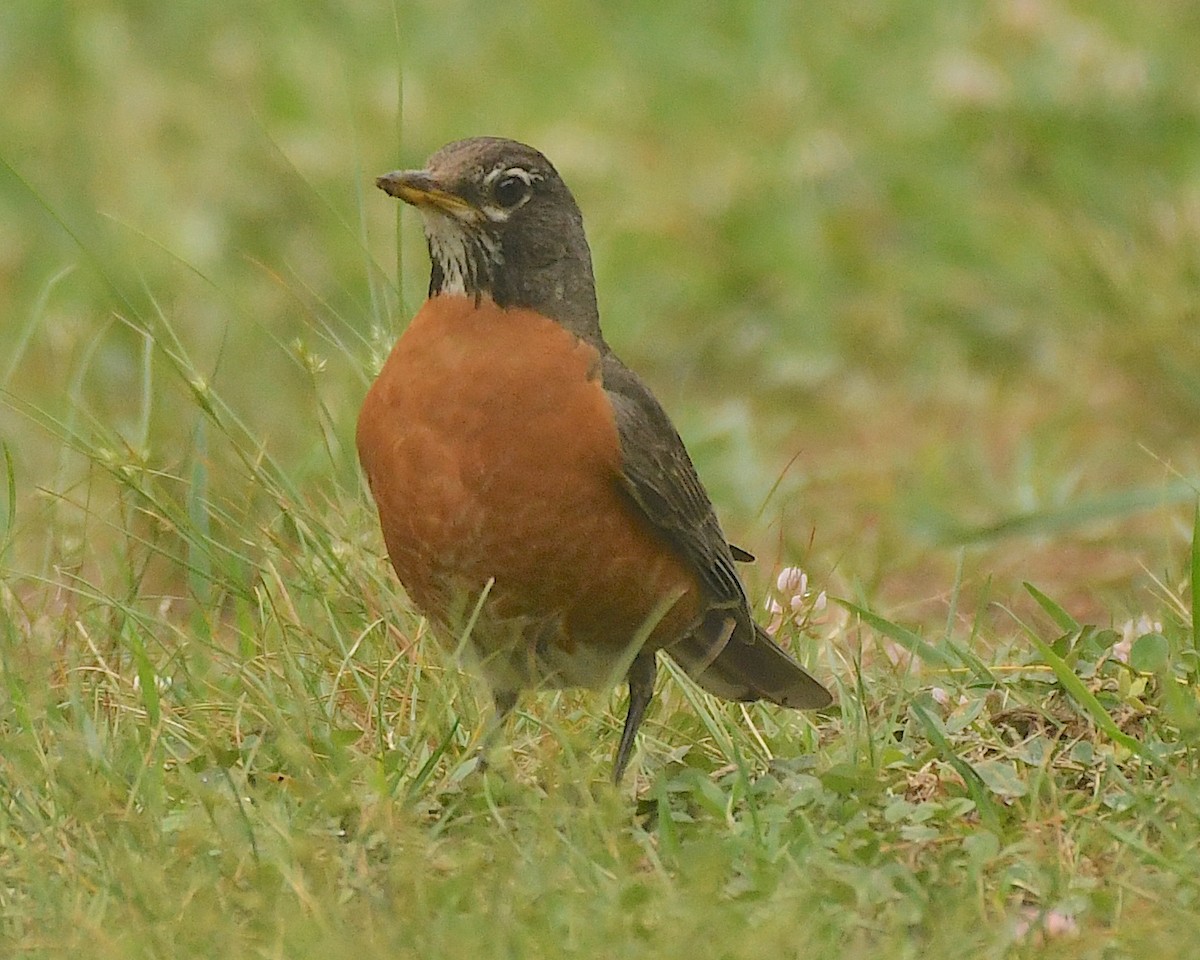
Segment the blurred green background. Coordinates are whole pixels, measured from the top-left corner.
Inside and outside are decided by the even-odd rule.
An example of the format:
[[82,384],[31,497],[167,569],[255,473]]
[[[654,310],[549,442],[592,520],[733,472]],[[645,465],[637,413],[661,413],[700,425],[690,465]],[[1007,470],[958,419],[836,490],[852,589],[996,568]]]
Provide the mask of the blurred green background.
[[446,140],[477,134],[507,135],[537,145],[555,161],[586,213],[608,339],[655,387],[686,438],[732,535],[774,560],[800,561],[838,590],[858,589],[915,618],[948,588],[963,543],[968,583],[1037,581],[1085,608],[1135,610],[1152,577],[1176,572],[1196,474],[1200,371],[1200,6],[1017,0],[944,6],[901,0],[840,3],[283,3],[34,2],[0,9],[0,378],[0,421],[19,497],[7,540],[9,567],[44,571],[103,551],[105,528],[79,519],[105,499],[90,486],[96,457],[63,453],[62,433],[172,477],[201,467],[232,528],[266,522],[277,506],[231,479],[228,450],[196,432],[203,416],[186,381],[138,331],[166,323],[205,378],[307,499],[356,489],[352,425],[370,370],[423,297],[427,267],[418,225],[371,186],[376,173],[417,163]]
[[[941,4],[909,0],[543,3],[9,0],[0,6],[0,946],[29,957],[650,956],[1047,956],[1131,957],[1189,955],[1200,864],[1195,756],[1198,553],[1189,561],[1200,452],[1200,4],[1006,0]],[[793,649],[838,695],[837,707],[816,717],[761,706],[719,705],[664,677],[624,793],[603,787],[624,693],[529,696],[508,728],[492,774],[468,774],[487,706],[403,606],[354,457],[353,422],[372,373],[424,296],[428,266],[416,218],[372,187],[376,174],[418,163],[447,140],[481,133],[517,137],[546,151],[577,195],[589,229],[607,339],[653,385],[685,437],[731,537],[760,555],[747,574],[757,604],[785,563],[808,572],[800,626],[784,628]],[[850,616],[820,591],[868,608]]]

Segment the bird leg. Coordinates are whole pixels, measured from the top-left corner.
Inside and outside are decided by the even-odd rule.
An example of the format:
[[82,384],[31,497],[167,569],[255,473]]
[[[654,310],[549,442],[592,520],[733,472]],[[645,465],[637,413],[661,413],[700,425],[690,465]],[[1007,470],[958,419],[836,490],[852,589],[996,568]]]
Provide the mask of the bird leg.
[[642,650],[632,662],[627,675],[629,690],[629,705],[614,764],[613,775],[613,784],[619,784],[626,769],[635,740],[636,733],[653,696],[656,673],[656,653],[651,650]]
[[507,690],[503,691],[493,690],[494,715],[490,721],[482,737],[481,743],[476,755],[477,760],[476,771],[481,772],[486,771],[489,766],[487,756],[494,744],[505,722],[517,703],[518,695],[516,691]]

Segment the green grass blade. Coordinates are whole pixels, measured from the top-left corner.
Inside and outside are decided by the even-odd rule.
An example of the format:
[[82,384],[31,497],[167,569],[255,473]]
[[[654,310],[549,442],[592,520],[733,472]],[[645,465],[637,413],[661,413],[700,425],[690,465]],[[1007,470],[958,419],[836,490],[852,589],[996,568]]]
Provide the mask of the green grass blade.
[[457,719],[451,726],[445,737],[438,743],[406,787],[404,801],[405,806],[411,804],[420,796],[422,791],[441,759],[446,753],[453,742],[460,725]]
[[1082,629],[1082,625],[1075,620],[1068,612],[1057,603],[1026,580],[1022,585],[1050,617],[1059,628],[1065,632],[1077,632]]
[[39,329],[52,295],[61,282],[71,275],[75,270],[75,266],[68,266],[61,269],[43,286],[33,307],[29,312],[14,343],[9,349],[6,365],[0,376],[0,390],[7,390],[12,379],[26,353],[35,333]]
[[1138,740],[1122,731],[1100,702],[1065,661],[1054,652],[1051,647],[1030,631],[1029,636],[1042,659],[1052,670],[1060,685],[1110,739],[1132,752],[1157,765],[1162,762]]
[[963,779],[969,796],[974,801],[982,822],[986,828],[997,835],[1001,833],[1000,817],[995,804],[986,785],[980,776],[969,763],[959,757],[936,721],[919,703],[912,703],[909,709],[922,725],[930,741],[947,762],[951,764]]
[[887,620],[848,600],[840,598],[830,598],[860,618],[878,632],[894,641],[924,662],[942,667],[954,668],[959,666],[959,659],[930,644],[913,631]]
[[1190,588],[1192,641],[1193,649],[1200,652],[1200,618],[1197,614],[1200,609],[1200,499],[1196,505],[1193,526],[1190,556]]
[[8,545],[10,535],[15,527],[18,506],[14,463],[11,449],[7,442],[0,441],[0,453],[3,457],[6,483],[6,502],[3,517],[3,530],[0,534],[0,559],[2,559]]
[[1194,497],[1198,481],[1185,479],[1170,483],[1163,487],[1138,488],[1100,495],[1091,499],[1073,502],[1065,506],[1017,514],[988,525],[953,528],[941,538],[941,542],[950,546],[977,544],[1013,536],[1044,535],[1060,533],[1094,522],[1125,518],[1141,512],[1188,501]]

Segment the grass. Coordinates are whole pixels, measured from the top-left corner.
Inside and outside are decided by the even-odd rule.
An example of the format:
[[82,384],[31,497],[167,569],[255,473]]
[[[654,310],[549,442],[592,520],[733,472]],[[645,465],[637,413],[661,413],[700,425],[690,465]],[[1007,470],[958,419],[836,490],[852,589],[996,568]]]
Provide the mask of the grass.
[[[0,941],[11,957],[671,956],[1190,957],[1200,874],[1200,775],[1196,763],[1200,566],[1197,292],[1200,282],[1196,12],[1185,4],[975,3],[957,10],[913,3],[562,6],[209,4],[158,9],[102,0],[85,5],[7,4],[0,13],[0,388]],[[732,537],[761,558],[748,574],[755,599],[791,611],[782,633],[837,694],[837,707],[817,717],[715,703],[675,677],[663,681],[625,789],[606,786],[623,694],[527,697],[487,775],[468,773],[487,708],[475,682],[443,657],[391,577],[353,455],[353,419],[371,373],[423,295],[426,265],[418,228],[369,187],[375,173],[414,163],[452,136],[508,133],[545,148],[571,184],[588,218],[608,339],[652,382],[686,437]]]

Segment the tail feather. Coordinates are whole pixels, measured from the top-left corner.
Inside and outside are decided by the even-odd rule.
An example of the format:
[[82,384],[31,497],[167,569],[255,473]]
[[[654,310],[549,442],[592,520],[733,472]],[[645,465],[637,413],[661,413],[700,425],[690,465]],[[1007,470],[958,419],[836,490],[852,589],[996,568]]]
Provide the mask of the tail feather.
[[724,699],[747,702],[762,699],[793,709],[817,709],[832,703],[832,695],[823,685],[809,674],[757,624],[753,624],[753,630],[737,629],[715,657],[711,656],[711,644],[698,637],[690,637],[668,649],[668,654],[706,691]]

